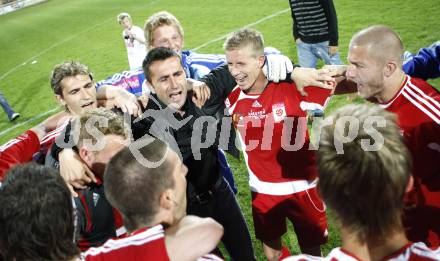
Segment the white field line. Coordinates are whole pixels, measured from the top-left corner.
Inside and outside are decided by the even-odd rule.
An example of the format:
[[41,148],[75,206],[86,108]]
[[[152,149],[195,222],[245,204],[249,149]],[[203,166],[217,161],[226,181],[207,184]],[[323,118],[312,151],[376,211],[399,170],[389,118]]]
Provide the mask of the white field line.
[[111,20],[109,19],[108,19],[103,22],[94,25],[69,37],[68,37],[61,41],[57,43],[56,43],[33,56],[28,59],[22,63],[12,68],[8,71],[2,75],[0,76],[0,80],[4,79],[5,77],[14,72],[21,67],[34,60],[38,57],[67,42],[75,38],[80,35],[89,31],[103,24],[107,23]]
[[[0,80],[1,80],[21,67],[26,65],[29,62],[44,54],[57,47],[79,36],[80,35],[85,33],[93,29],[111,21],[115,19],[113,17],[108,19],[107,19],[100,23],[93,25],[88,28],[73,35],[59,42],[52,45],[33,56],[28,59],[22,63],[12,68],[8,71],[2,75],[0,76]],[[144,7],[149,6],[157,2],[158,1],[152,1],[145,5],[146,6]]]
[[0,137],[6,134],[14,129],[24,125],[32,122],[38,119],[54,112],[60,109],[60,106],[58,106],[55,108],[50,110],[43,113],[37,115],[25,121],[15,125],[14,126],[0,132]]
[[[51,46],[25,61],[25,62],[13,68],[1,76],[0,75],[0,80],[1,80],[14,71],[21,67],[25,65],[32,60],[46,53],[52,49],[64,43],[69,41],[78,36],[92,29],[110,21],[114,18],[112,18],[100,23],[95,25],[76,34],[62,41]],[[24,122],[14,125],[14,126],[0,132],[0,137],[21,126],[32,122],[59,109],[59,107],[53,109],[43,113],[37,115],[31,118]],[[289,8],[276,12],[268,16],[262,18],[254,22],[244,26],[241,28],[251,27],[266,21],[289,11],[291,9]],[[226,38],[229,33],[212,40],[206,42],[192,49],[194,51],[198,50],[211,44],[222,40]],[[154,1],[149,4],[156,2]]]
[[[261,23],[265,21],[273,18],[289,11],[290,11],[290,8],[288,8],[274,13],[268,16],[262,18],[254,22],[249,24],[242,27],[243,28],[251,27]],[[211,44],[222,40],[226,38],[229,34],[229,33],[209,41],[192,49],[194,51],[196,51],[202,48]]]

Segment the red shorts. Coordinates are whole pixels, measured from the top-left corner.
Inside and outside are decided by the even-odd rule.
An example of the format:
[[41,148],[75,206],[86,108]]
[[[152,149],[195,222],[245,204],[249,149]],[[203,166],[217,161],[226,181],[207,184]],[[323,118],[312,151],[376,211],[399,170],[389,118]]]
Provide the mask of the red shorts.
[[324,204],[318,196],[315,187],[304,191],[288,195],[278,196],[263,194],[252,192],[252,210],[254,226],[256,238],[264,242],[274,240],[280,238],[287,230],[286,217],[292,222],[297,236],[300,247],[304,248],[318,246],[327,242],[327,222]]

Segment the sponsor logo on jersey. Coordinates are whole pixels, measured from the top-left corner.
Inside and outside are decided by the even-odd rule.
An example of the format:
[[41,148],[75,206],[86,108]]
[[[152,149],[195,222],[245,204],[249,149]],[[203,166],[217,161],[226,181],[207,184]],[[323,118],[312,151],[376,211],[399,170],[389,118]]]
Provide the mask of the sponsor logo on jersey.
[[286,116],[287,116],[285,107],[284,103],[280,103],[272,105],[272,111],[275,122],[279,122],[283,121]]
[[249,117],[260,119],[264,119],[266,117],[266,113],[265,109],[263,109],[259,111],[250,111],[248,114]]

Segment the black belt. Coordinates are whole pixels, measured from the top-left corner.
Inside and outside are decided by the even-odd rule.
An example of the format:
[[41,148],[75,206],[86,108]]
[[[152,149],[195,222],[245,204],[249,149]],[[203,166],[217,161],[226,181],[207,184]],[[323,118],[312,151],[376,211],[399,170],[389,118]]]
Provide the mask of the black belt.
[[194,204],[194,203],[203,205],[204,204],[208,203],[212,198],[215,192],[215,190],[219,188],[223,182],[223,178],[224,177],[220,176],[212,187],[208,190],[198,194],[194,192],[189,195],[189,202],[190,204]]

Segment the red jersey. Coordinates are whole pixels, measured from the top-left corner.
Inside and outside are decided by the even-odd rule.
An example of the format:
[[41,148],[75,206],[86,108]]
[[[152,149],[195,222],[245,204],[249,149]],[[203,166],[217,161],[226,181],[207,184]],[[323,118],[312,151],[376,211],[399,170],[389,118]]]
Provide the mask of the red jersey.
[[269,83],[260,95],[247,95],[237,87],[231,92],[225,102],[234,124],[240,135],[243,150],[250,178],[249,182],[251,190],[255,192],[272,195],[287,195],[302,191],[314,186],[317,173],[315,151],[309,148],[310,144],[307,126],[307,115],[306,110],[313,109],[323,109],[331,94],[330,90],[312,87],[307,88],[308,96],[304,97],[300,95],[294,83],[283,82],[279,83]]
[[[429,248],[422,242],[416,243],[410,243],[405,246],[393,254],[381,260],[388,261],[425,261],[440,260],[440,248],[433,250]],[[327,257],[318,257],[306,255],[302,255],[292,256],[282,260],[284,261],[316,261],[320,260],[337,261],[360,261],[360,259],[353,254],[341,248],[335,248],[329,253]]]
[[[391,101],[385,104],[380,104],[380,106],[389,111],[397,114],[398,118],[398,124],[402,131],[404,140],[412,155],[413,161],[413,174],[421,180],[424,186],[430,186],[431,190],[440,188],[440,97],[440,93],[423,80],[407,76],[403,85],[399,91]],[[440,202],[437,198],[437,206],[440,206]]]
[[70,119],[68,119],[62,124],[54,130],[46,134],[42,139],[40,143],[42,150],[44,149],[44,154],[46,154],[48,150],[52,145],[55,141],[56,139],[62,132],[69,123],[70,121]]
[[415,205],[418,207],[414,211],[406,210],[405,213],[404,223],[407,228],[409,238],[414,241],[422,241],[427,242],[432,246],[440,246],[440,220],[439,216],[440,210],[440,99],[440,93],[423,80],[407,76],[402,86],[396,95],[388,103],[379,105],[389,111],[396,113],[398,117],[398,124],[404,137],[404,141],[412,155],[413,165],[412,173],[414,178],[414,187],[412,191],[406,195],[405,202],[409,205]]
[[40,149],[40,142],[38,137],[36,133],[30,130],[9,141],[0,147],[0,183],[4,179],[7,171],[14,166],[18,164],[27,162],[31,160],[33,155]]
[[[157,225],[151,228],[146,228],[140,229],[131,234],[131,235],[124,238],[113,240],[108,240],[103,246],[96,248],[91,248],[86,252],[82,254],[82,259],[87,261],[102,260],[110,261],[129,260],[137,260],[142,261],[146,260],[165,261],[169,261],[170,259],[167,252],[165,242],[165,234],[162,225]],[[198,261],[211,260],[220,261],[223,260],[214,255],[209,254],[197,259]]]
[[14,166],[21,163],[25,163],[31,161],[33,158],[34,154],[40,151],[44,157],[50,147],[58,136],[68,123],[68,119],[67,121],[57,128],[44,136],[40,143],[39,139],[37,135],[33,130],[29,130],[15,138],[7,142],[0,147],[0,182],[4,179],[7,171]]
[[155,261],[168,261],[169,259],[166,249],[165,242],[165,235],[162,225],[158,225],[151,228],[144,228],[136,231],[126,238],[116,239],[115,240],[111,239],[106,242],[103,246],[96,248],[91,248],[86,252],[83,255],[84,260],[106,260],[110,261],[115,260],[115,261],[124,260],[152,260],[153,256]]

